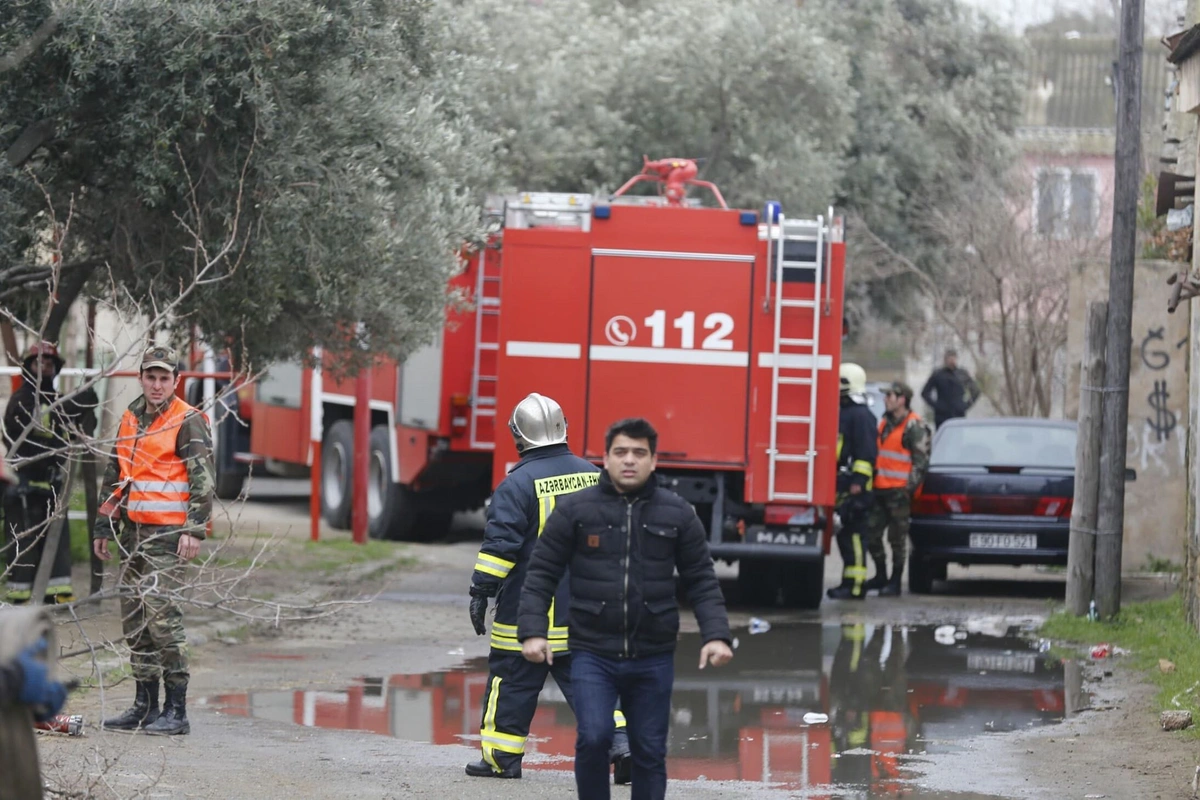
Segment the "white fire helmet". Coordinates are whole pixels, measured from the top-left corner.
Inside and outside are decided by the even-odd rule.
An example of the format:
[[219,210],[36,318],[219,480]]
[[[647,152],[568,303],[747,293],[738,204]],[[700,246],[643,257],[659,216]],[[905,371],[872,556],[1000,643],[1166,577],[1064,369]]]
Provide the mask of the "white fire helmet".
[[566,422],[561,406],[552,399],[536,393],[531,393],[516,405],[509,422],[509,427],[514,439],[517,451],[522,454],[529,450],[555,444],[565,443],[567,439],[567,429]]
[[840,365],[839,373],[840,383],[840,395],[849,397],[856,402],[861,403],[865,401],[866,385],[866,373],[860,365],[847,362]]

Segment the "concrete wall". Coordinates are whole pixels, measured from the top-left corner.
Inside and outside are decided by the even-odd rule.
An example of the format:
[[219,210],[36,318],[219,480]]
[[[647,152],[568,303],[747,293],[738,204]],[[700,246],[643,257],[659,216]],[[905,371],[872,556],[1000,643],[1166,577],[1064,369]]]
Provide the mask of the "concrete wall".
[[[1123,570],[1143,569],[1151,558],[1183,563],[1186,541],[1188,490],[1188,432],[1191,426],[1189,361],[1191,356],[1191,308],[1181,305],[1175,314],[1167,314],[1165,306],[1169,291],[1166,280],[1180,265],[1164,261],[1138,261],[1135,275],[1127,450],[1127,466],[1137,471],[1137,480],[1126,485]],[[1084,329],[1088,301],[1107,299],[1108,262],[1088,262],[1072,267],[1069,315],[1067,418],[1077,418]]]

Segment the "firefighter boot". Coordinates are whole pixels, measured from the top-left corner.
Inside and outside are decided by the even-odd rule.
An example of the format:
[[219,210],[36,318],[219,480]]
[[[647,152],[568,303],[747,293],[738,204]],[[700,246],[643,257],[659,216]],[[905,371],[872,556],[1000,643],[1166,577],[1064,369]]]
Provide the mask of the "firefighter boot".
[[186,702],[187,684],[184,683],[166,687],[165,693],[164,710],[157,720],[143,729],[145,733],[155,735],[185,735],[190,733],[190,725],[186,717]]
[[520,779],[522,775],[521,765],[519,760],[514,764],[504,768],[500,771],[496,771],[485,760],[481,759],[479,761],[468,763],[465,769],[466,774],[473,777],[486,777],[512,779]]
[[622,727],[617,729],[614,735],[613,744],[610,750],[610,760],[613,766],[613,776],[614,784],[622,785],[631,783],[632,767],[632,758],[626,729]]
[[901,581],[904,568],[904,560],[897,560],[894,565],[894,569],[891,576],[886,585],[879,592],[879,597],[895,597],[901,595]]
[[827,598],[838,600],[843,599],[864,600],[866,596],[865,590],[861,590],[857,595],[854,591],[854,582],[845,580],[838,586],[827,590]]
[[159,680],[151,681],[137,681],[136,686],[134,705],[120,715],[103,721],[101,727],[106,730],[132,731],[154,722],[159,718]]
[[882,590],[888,583],[888,575],[886,557],[881,556],[879,557],[873,557],[875,572],[874,576],[864,584],[864,591]]

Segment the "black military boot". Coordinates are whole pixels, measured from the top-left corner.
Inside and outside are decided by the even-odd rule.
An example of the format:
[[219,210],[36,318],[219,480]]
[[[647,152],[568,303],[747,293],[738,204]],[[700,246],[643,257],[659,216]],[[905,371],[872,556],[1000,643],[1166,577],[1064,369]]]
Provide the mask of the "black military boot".
[[103,721],[101,729],[127,731],[136,730],[156,721],[159,716],[159,680],[151,681],[137,681],[136,686],[134,705],[120,715]]
[[499,772],[495,771],[485,760],[481,759],[479,761],[468,763],[465,770],[466,774],[473,777],[485,777],[509,779],[519,779],[523,776],[519,760],[513,765],[505,768]]
[[186,703],[187,683],[166,687],[165,693],[164,710],[157,720],[143,729],[145,733],[155,735],[185,735],[190,733],[190,725],[186,717]]
[[888,575],[886,557],[874,557],[875,575],[863,585],[864,591],[882,590],[888,583]]
[[901,595],[901,581],[904,568],[904,561],[897,559],[890,579],[884,587],[879,590],[879,597],[893,597]]

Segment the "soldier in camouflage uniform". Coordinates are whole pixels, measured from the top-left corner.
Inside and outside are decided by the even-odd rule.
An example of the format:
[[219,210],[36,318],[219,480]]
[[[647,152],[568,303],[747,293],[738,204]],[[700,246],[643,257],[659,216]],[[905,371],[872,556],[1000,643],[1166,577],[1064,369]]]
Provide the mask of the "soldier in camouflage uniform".
[[[880,596],[898,596],[901,592],[901,580],[906,558],[906,546],[910,522],[912,497],[920,486],[928,469],[931,437],[929,429],[922,419],[909,408],[914,391],[903,382],[894,382],[885,395],[885,413],[879,422],[878,447],[874,485],[875,500],[869,525],[868,549],[876,566],[876,576],[866,584],[866,589],[879,589]],[[887,573],[883,536],[885,527],[892,552],[893,564],[890,578],[882,579]]]
[[[105,475],[101,507],[94,534],[94,548],[100,559],[110,559],[109,542],[120,528],[122,608],[123,624],[137,689],[133,706],[123,714],[103,722],[105,729],[144,731],[153,734],[189,734],[185,705],[189,674],[182,614],[177,597],[184,584],[184,563],[197,555],[211,518],[214,475],[210,427],[206,416],[173,395],[178,380],[175,352],[155,345],[145,352],[139,372],[143,393],[125,412]],[[163,709],[159,714],[159,678],[166,688]]]

